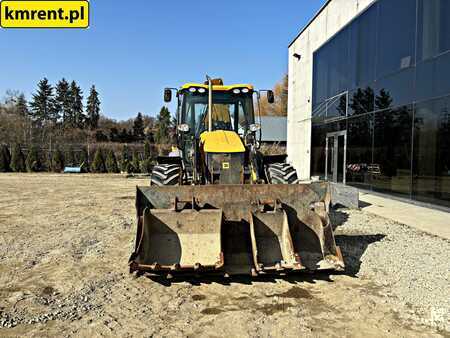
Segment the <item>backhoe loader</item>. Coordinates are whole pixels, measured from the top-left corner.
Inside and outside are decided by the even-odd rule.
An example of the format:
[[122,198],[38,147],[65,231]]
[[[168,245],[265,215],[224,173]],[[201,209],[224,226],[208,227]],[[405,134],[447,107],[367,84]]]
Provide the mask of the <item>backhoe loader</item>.
[[261,137],[260,112],[255,114],[254,101],[258,107],[262,92],[266,92],[267,102],[274,103],[273,91],[256,91],[251,84],[224,85],[222,80],[207,78],[207,82],[199,84],[189,82],[178,89],[168,87],[164,91],[164,101],[170,102],[175,91],[177,99],[177,148],[168,156],[159,156],[152,172],[150,186],[137,188],[136,202],[137,218],[137,232],[135,248],[129,260],[130,272],[172,276],[176,274],[218,274],[223,276],[240,275],[286,274],[300,271],[329,270],[344,270],[344,263],[340,250],[336,245],[328,213],[330,202],[330,188],[327,183],[300,184],[294,167],[288,163],[286,155],[266,155],[259,150]]

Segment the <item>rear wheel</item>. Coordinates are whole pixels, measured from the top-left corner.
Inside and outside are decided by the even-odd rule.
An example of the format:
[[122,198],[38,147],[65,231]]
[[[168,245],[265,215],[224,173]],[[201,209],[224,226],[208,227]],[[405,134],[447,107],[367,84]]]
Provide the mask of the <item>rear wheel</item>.
[[162,186],[175,186],[180,185],[181,167],[176,164],[160,164],[162,165],[157,165],[153,167],[151,178],[151,185]]
[[268,165],[267,168],[268,179],[270,184],[298,184],[298,179],[297,172],[293,166],[287,163],[274,163]]

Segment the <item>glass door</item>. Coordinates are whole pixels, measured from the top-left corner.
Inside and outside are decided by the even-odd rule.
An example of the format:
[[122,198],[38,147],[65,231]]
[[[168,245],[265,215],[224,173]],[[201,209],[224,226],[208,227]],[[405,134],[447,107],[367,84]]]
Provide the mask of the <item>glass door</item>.
[[347,135],[347,131],[338,131],[340,132],[328,133],[326,137],[325,175],[325,179],[332,182],[346,184],[346,155]]

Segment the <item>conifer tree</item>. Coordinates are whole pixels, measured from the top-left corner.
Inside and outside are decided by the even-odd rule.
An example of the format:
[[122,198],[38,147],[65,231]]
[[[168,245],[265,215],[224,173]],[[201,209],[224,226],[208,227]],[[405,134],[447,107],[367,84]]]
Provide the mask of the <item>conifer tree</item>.
[[122,172],[127,172],[128,170],[128,164],[130,163],[129,152],[128,148],[125,144],[122,149],[121,160],[120,168]]
[[135,152],[134,150],[132,158],[132,169],[133,167],[132,173],[140,173],[140,162],[139,155],[136,150]]
[[63,126],[65,127],[70,124],[71,116],[71,96],[69,90],[69,84],[64,78],[58,82],[56,86],[56,93],[54,101],[54,108],[61,120]]
[[54,172],[61,172],[63,171],[65,166],[64,163],[64,156],[60,149],[58,148],[56,148],[52,155],[51,170]]
[[38,88],[36,94],[33,94],[32,99],[30,103],[31,111],[31,115],[33,120],[40,125],[47,121],[50,121],[53,117],[54,112],[53,91],[53,87],[49,83],[47,78],[45,78],[38,83]]
[[117,162],[116,157],[113,150],[110,150],[108,153],[106,161],[106,168],[109,174],[110,173],[119,173],[119,170]]
[[29,113],[28,104],[26,100],[25,96],[22,92],[18,97],[16,103],[16,110],[19,115],[23,117],[25,117],[29,116]]
[[166,144],[170,142],[170,137],[171,117],[170,112],[167,107],[162,107],[157,117],[156,128],[157,129],[155,137],[157,143],[160,144]]
[[31,146],[30,150],[29,148],[28,154],[26,160],[26,168],[28,172],[36,172],[40,170],[41,170],[42,166],[39,156],[38,150],[36,146]]
[[91,86],[90,92],[89,96],[87,100],[87,104],[86,108],[87,118],[88,123],[91,130],[94,130],[98,128],[98,123],[100,116],[100,103],[101,103],[99,99],[97,90],[96,90],[95,86]]
[[26,171],[25,158],[21,148],[20,144],[15,144],[12,151],[11,162],[11,169],[15,172],[24,172]]
[[91,166],[91,171],[94,173],[105,173],[106,171],[105,161],[102,150],[99,148],[98,148],[95,154],[93,162]]
[[10,165],[11,161],[11,157],[8,146],[3,144],[3,145],[0,146],[0,172],[7,172],[11,171]]
[[71,113],[71,127],[76,128],[84,128],[85,118],[83,111],[83,93],[80,87],[76,83],[75,81],[72,81],[70,88]]
[[143,139],[145,135],[144,134],[144,123],[142,113],[139,112],[136,117],[133,124],[133,137],[135,141],[139,141]]
[[150,142],[147,139],[144,144],[144,158],[142,162],[141,163],[141,172],[144,173],[151,173],[152,169],[152,155]]

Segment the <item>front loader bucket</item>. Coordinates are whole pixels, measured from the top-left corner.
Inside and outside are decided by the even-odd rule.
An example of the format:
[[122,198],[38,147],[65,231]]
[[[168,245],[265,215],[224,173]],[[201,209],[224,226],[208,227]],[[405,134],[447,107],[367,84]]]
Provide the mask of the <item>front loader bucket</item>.
[[327,183],[314,183],[302,185],[222,185],[163,187],[138,187],[136,198],[137,219],[138,219],[135,250],[130,259],[130,271],[147,272],[157,274],[184,272],[213,272],[225,275],[275,273],[287,273],[304,269],[313,271],[322,269],[343,270],[344,264],[339,248],[335,244],[333,232],[327,212],[330,201],[330,191]]
[[196,270],[220,268],[223,264],[221,245],[221,233],[222,211],[218,210],[187,210],[179,211],[171,210],[145,209],[144,214],[144,224],[140,246],[141,255],[137,259],[151,270],[180,270],[192,269]]
[[293,244],[287,215],[285,211],[275,207],[275,209],[270,211],[257,211],[252,213],[250,226],[251,230],[252,248],[255,267],[257,273],[263,273],[276,271],[280,272],[292,270],[303,270],[298,253],[295,252]]

